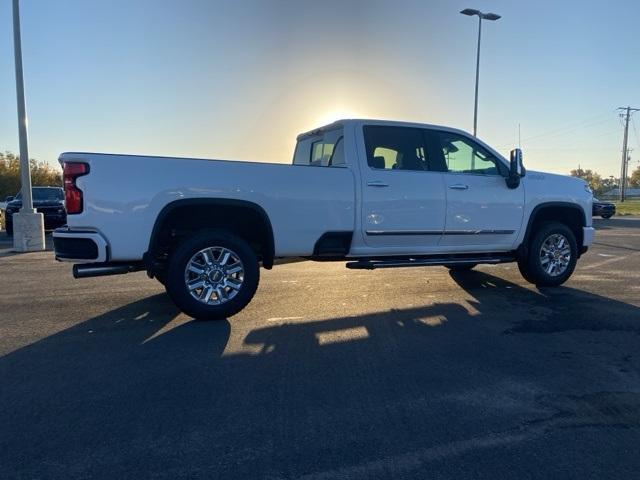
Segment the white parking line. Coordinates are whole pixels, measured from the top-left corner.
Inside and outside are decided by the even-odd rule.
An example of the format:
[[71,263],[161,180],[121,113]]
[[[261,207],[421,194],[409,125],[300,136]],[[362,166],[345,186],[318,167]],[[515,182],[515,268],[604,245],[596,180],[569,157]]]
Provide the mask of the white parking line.
[[304,318],[305,317],[298,316],[294,316],[292,317],[276,317],[268,318],[267,321],[270,322],[280,321],[295,320],[299,320]]
[[615,256],[614,258],[610,258],[606,260],[588,265],[581,269],[585,270],[597,268],[624,260],[627,260],[632,257],[640,255],[640,252],[633,253],[621,256]]

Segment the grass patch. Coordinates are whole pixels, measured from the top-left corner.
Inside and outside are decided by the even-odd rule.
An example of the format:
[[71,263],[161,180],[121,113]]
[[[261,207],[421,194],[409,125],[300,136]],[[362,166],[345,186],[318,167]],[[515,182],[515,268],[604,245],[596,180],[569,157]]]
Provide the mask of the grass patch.
[[616,209],[616,215],[640,215],[640,199],[634,199],[630,200],[627,200],[624,202],[615,201]]

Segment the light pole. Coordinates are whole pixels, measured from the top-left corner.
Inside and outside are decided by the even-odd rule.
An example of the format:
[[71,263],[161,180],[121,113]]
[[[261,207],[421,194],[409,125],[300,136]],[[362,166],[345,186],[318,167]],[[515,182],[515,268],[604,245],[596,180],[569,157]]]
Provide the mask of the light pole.
[[24,252],[29,251],[45,250],[43,215],[33,208],[28,146],[26,105],[24,91],[19,8],[19,0],[13,0],[13,26],[17,105],[19,129],[19,138],[22,209],[13,215],[14,233],[13,245],[15,250]]
[[464,9],[459,13],[469,16],[478,16],[479,20],[477,54],[476,69],[475,92],[474,117],[473,135],[477,137],[477,122],[478,100],[479,72],[480,56],[481,33],[482,20],[487,20],[494,21],[499,19],[502,17],[494,13],[484,13],[478,10],[472,9]]

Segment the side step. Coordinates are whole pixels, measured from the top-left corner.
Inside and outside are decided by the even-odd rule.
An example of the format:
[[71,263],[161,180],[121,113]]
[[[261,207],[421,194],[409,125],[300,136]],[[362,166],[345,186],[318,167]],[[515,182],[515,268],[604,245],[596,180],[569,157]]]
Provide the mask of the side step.
[[385,268],[431,266],[436,266],[460,264],[493,264],[513,262],[517,258],[512,254],[480,254],[478,255],[439,256],[421,257],[393,257],[370,259],[372,258],[362,259],[347,263],[346,267],[352,269],[364,269],[371,270],[381,268]]
[[73,265],[73,275],[75,279],[108,275],[123,274],[142,270],[146,269],[143,263],[127,263],[105,262],[103,263],[93,263],[77,264]]

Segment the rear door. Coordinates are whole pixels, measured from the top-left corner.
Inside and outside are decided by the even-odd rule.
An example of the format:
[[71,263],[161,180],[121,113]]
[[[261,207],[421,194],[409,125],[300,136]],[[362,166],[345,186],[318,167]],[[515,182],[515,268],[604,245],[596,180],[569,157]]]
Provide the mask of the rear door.
[[437,246],[445,226],[445,196],[443,174],[435,164],[435,155],[427,147],[425,130],[418,128],[376,125],[365,125],[363,129],[366,154],[366,164],[362,169],[362,222],[365,245],[399,252],[403,249],[414,252]]

